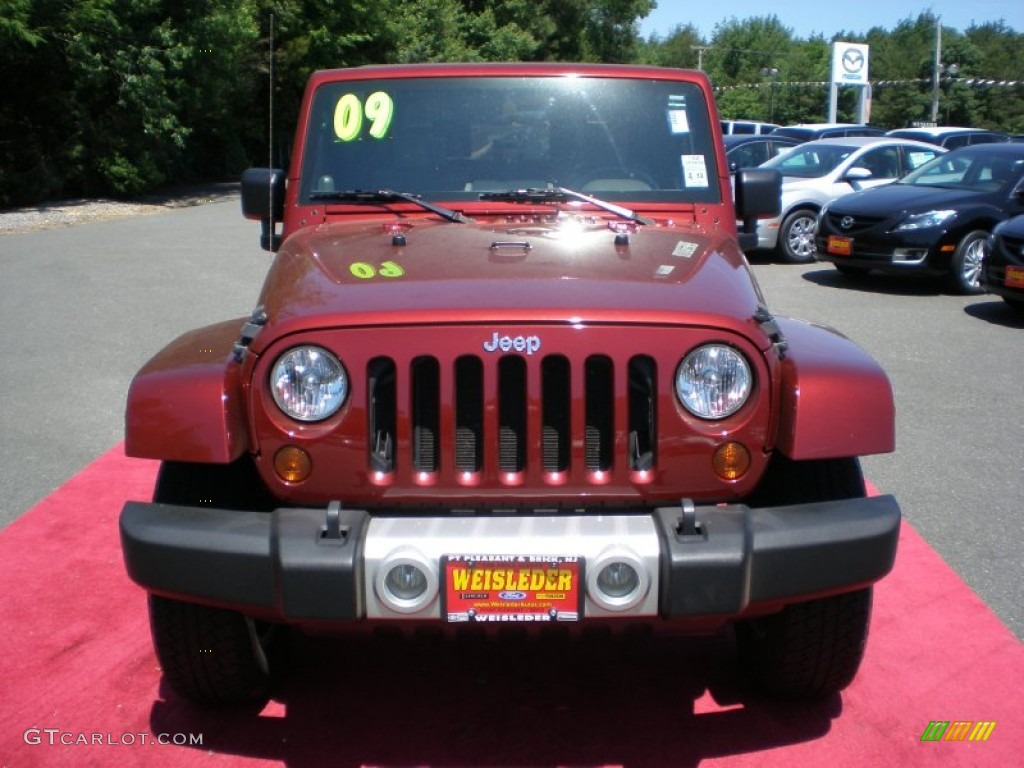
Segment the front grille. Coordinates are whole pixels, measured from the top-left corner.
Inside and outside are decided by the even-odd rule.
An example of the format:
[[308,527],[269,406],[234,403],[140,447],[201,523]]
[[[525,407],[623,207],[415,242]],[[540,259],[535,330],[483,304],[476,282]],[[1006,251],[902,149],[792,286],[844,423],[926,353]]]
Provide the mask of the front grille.
[[655,361],[641,354],[625,361],[621,370],[609,356],[593,355],[574,362],[564,355],[533,356],[510,355],[481,357],[468,354],[447,362],[426,356],[413,358],[405,371],[387,356],[370,359],[366,372],[368,444],[368,466],[377,473],[413,472],[420,476],[451,470],[461,478],[490,473],[512,480],[534,467],[554,476],[571,472],[578,463],[590,476],[608,472],[615,464],[617,410],[628,431],[629,452],[620,459],[633,471],[653,470],[657,460],[656,407],[658,393]]
[[853,236],[871,229],[884,221],[888,217],[868,216],[857,216],[853,217],[853,224],[847,228],[842,227],[841,222],[848,215],[840,213],[832,213],[830,210],[826,215],[830,231],[844,235]]

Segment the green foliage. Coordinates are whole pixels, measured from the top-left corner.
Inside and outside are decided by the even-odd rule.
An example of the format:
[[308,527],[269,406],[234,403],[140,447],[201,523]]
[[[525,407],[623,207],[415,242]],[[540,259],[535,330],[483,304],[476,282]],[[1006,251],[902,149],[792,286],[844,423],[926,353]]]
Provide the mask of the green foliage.
[[[716,89],[721,115],[789,123],[825,120],[832,41],[820,36],[801,41],[773,15],[725,21],[705,40],[693,26],[679,26],[664,37],[639,38],[638,23],[656,4],[649,0],[312,0],[0,0],[0,81],[5,85],[0,107],[0,207],[80,194],[136,195],[162,183],[236,176],[246,165],[287,164],[292,131],[306,79],[316,69],[370,64],[451,61],[603,61],[704,69]],[[1004,84],[1024,80],[1023,36],[1000,22],[943,32],[943,61],[959,65],[958,75],[941,80],[938,121],[1024,132],[1024,86]],[[872,122],[890,128],[930,118],[936,18],[928,12],[901,21],[891,32],[875,27],[863,35],[844,32],[834,38],[871,45]],[[840,90],[839,119],[853,119],[856,97],[854,89]],[[273,26],[273,90],[269,89],[271,21]]]

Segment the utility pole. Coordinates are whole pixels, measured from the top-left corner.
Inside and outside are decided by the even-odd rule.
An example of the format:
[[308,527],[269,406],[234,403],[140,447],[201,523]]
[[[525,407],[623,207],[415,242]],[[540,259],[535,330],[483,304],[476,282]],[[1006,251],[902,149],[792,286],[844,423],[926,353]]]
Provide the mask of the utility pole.
[[691,49],[698,51],[698,70],[703,71],[703,64],[702,66],[704,52],[711,49],[713,47],[711,46],[690,45]]
[[939,103],[941,60],[941,38],[942,34],[941,15],[936,20],[937,25],[936,34],[935,53],[933,65],[932,88],[931,121],[933,124],[937,124]]

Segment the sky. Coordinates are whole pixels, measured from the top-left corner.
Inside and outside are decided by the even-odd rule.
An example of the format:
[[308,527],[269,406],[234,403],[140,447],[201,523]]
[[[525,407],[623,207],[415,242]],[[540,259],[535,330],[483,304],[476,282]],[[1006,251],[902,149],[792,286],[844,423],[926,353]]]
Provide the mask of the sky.
[[721,3],[693,0],[657,0],[658,8],[640,22],[641,35],[646,38],[654,34],[664,38],[677,26],[694,25],[705,40],[709,40],[716,25],[734,19],[741,21],[750,17],[775,15],[783,26],[791,30],[796,38],[805,39],[819,33],[828,39],[840,31],[865,33],[874,26],[890,30],[906,19],[916,20],[919,14],[928,11],[940,17],[944,28],[952,28],[962,32],[973,24],[1002,21],[1015,32],[1024,33],[1024,0],[937,0],[906,3],[892,0],[785,0],[773,3],[762,0],[731,0]]

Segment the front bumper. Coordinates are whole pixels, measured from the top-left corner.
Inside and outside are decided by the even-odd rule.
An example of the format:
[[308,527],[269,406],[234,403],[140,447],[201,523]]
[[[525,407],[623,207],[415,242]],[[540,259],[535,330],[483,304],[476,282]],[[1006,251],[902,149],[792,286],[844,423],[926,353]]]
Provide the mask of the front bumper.
[[868,236],[854,234],[852,252],[846,256],[827,252],[829,235],[847,236],[844,232],[833,232],[819,220],[819,228],[815,238],[816,260],[824,262],[829,262],[894,274],[914,273],[919,275],[942,276],[949,272],[952,251],[955,247],[955,242],[948,239],[944,231],[938,234],[933,230],[896,236],[892,234]]
[[341,623],[364,619],[441,620],[440,599],[428,600],[414,610],[393,610],[380,595],[381,570],[398,557],[409,556],[432,567],[437,591],[442,554],[531,555],[580,555],[585,570],[614,553],[623,553],[643,571],[645,593],[625,608],[609,608],[585,589],[582,619],[618,617],[717,617],[725,619],[868,585],[887,575],[895,559],[901,512],[891,495],[779,507],[751,509],[743,505],[661,507],[644,514],[554,514],[409,517],[378,517],[364,510],[284,508],[268,513],[128,502],[119,519],[123,552],[129,576],[147,590],[164,596],[237,610],[256,617],[292,623]]
[[768,219],[759,219],[757,225],[757,233],[758,243],[757,248],[760,250],[771,250],[775,249],[778,243],[778,236],[782,218],[781,216]]

